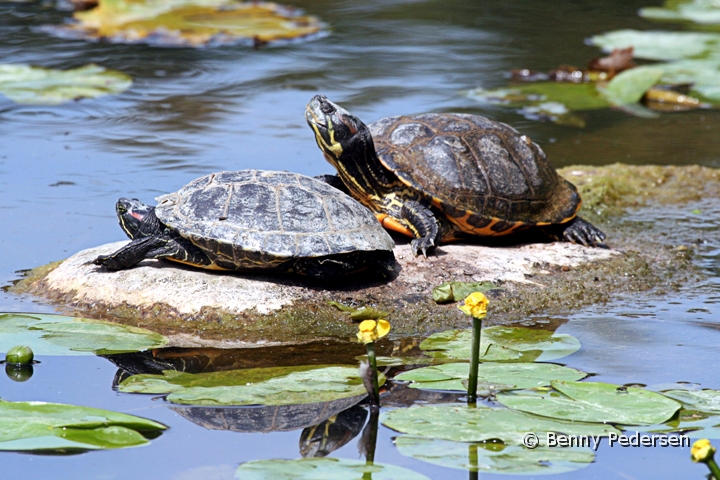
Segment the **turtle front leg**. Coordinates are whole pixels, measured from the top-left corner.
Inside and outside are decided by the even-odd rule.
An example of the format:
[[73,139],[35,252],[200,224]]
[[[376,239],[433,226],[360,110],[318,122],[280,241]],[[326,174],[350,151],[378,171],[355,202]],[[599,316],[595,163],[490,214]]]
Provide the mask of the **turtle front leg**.
[[120,270],[132,267],[144,259],[148,258],[148,252],[161,246],[162,240],[157,237],[140,237],[132,241],[117,251],[109,255],[100,255],[92,261],[93,264],[102,266],[109,270]]
[[102,266],[109,270],[122,270],[133,266],[145,259],[156,259],[167,258],[198,266],[208,265],[213,262],[198,248],[180,237],[174,238],[170,236],[139,237],[110,255],[99,255],[92,263]]
[[417,256],[421,253],[427,258],[427,252],[435,249],[440,243],[442,236],[442,231],[437,218],[433,212],[427,207],[416,201],[405,201],[400,212],[401,217],[405,222],[416,238],[411,241],[411,248],[414,255]]

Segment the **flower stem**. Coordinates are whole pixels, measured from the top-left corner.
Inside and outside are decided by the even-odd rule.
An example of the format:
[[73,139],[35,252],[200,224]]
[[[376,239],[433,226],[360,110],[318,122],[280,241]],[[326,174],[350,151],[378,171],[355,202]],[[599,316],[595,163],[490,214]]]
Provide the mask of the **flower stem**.
[[705,462],[716,480],[720,480],[720,469],[717,464],[713,458],[709,458]]
[[473,336],[470,359],[470,366],[467,401],[468,405],[472,405],[476,404],[477,384],[479,360],[479,352],[481,336],[482,319],[473,317]]
[[366,344],[368,355],[369,362],[370,366],[370,373],[372,380],[374,395],[374,400],[378,406],[379,404],[379,389],[377,369],[376,357],[374,345],[374,341]]

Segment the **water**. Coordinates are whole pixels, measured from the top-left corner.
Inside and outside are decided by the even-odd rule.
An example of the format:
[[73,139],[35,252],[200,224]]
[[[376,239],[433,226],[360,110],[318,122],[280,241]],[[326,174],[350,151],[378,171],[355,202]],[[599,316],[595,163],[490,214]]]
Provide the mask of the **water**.
[[[575,1],[549,6],[544,1],[361,1],[294,1],[294,5],[330,24],[330,35],[314,41],[257,50],[239,47],[196,50],[114,45],[53,38],[36,31],[37,25],[63,22],[69,15],[37,4],[0,3],[0,57],[4,63],[29,63],[46,67],[73,68],[92,62],[133,75],[135,85],[122,95],[52,107],[15,105],[0,98],[0,285],[18,278],[15,272],[62,259],[82,249],[123,238],[113,213],[114,201],[124,195],[149,202],[156,196],[176,189],[196,177],[217,170],[251,168],[285,169],[311,175],[330,172],[303,117],[305,103],[316,93],[323,93],[368,122],[390,114],[453,111],[481,114],[513,125],[541,144],[555,165],[624,163],[693,164],[720,167],[720,116],[715,110],[664,115],[653,121],[610,110],[587,113],[585,130],[533,122],[500,107],[480,105],[462,93],[476,87],[493,88],[506,84],[505,74],[512,68],[552,69],[565,62],[581,66],[600,52],[583,43],[588,36],[617,28],[658,29],[635,14],[650,1]],[[65,457],[1,454],[6,477],[115,479],[128,478],[187,479],[231,478],[238,463],[260,458],[297,458],[299,431],[268,434],[245,434],[208,430],[181,417],[159,399],[116,393],[111,387],[116,367],[103,358],[45,358],[30,381],[18,384],[0,376],[0,397],[10,400],[42,400],[95,406],[146,416],[172,427],[149,447]],[[651,220],[641,212],[627,221],[664,221],[671,236],[677,222],[689,222],[707,242],[698,246],[698,260],[710,280],[666,298],[627,298],[573,315],[559,330],[577,335],[584,348],[563,362],[596,374],[603,382],[656,384],[686,381],[720,389],[716,379],[720,285],[717,202],[703,207],[706,215],[687,215],[688,207]],[[689,463],[687,449],[626,449],[601,447],[596,463],[581,472],[584,478],[701,477],[705,467]],[[436,467],[400,456],[390,442],[394,433],[381,427],[376,460],[410,468],[434,478],[464,477],[467,473]],[[52,307],[36,300],[0,292],[0,311],[53,312]],[[331,455],[358,459],[356,440]]]

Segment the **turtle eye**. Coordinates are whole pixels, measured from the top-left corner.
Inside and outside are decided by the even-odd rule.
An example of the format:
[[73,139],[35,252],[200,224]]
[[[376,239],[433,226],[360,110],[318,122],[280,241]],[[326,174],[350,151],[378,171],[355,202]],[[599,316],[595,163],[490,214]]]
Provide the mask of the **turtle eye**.
[[321,103],[320,108],[321,111],[326,114],[330,114],[334,112],[336,110],[335,109],[332,104],[326,101]]
[[127,210],[124,205],[119,204],[118,206],[117,204],[117,211],[119,214],[123,214],[127,212]]

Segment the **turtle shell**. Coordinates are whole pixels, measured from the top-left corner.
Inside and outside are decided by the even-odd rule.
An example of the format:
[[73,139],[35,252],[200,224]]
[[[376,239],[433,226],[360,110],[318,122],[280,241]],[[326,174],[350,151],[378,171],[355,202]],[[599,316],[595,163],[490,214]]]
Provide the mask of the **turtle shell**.
[[214,173],[194,180],[176,192],[159,197],[155,212],[160,221],[203,250],[218,267],[228,269],[259,268],[271,268],[291,259],[324,256],[363,251],[392,250],[394,242],[380,226],[373,214],[358,202],[324,182],[295,173],[257,170]]
[[460,114],[424,114],[424,115],[387,117],[369,125],[378,156],[383,165],[395,173],[403,183],[422,193],[463,232],[478,235],[503,235],[529,226],[565,223],[575,216],[581,202],[575,187],[558,175],[539,146],[509,126],[480,116]]

